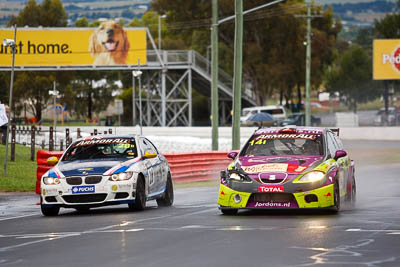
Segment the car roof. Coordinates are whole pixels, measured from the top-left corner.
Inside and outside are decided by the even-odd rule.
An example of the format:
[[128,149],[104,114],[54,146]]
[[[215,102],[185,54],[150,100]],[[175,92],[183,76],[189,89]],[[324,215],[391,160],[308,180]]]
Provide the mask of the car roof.
[[280,108],[284,109],[284,107],[280,105],[270,105],[266,106],[258,106],[243,108],[243,110],[252,110],[269,108],[273,109],[271,108]]

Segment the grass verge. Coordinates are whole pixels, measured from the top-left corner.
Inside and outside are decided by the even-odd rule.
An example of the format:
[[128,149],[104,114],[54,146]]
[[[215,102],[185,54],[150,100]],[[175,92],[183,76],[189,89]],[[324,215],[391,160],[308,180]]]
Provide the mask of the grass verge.
[[30,161],[30,147],[26,147],[22,145],[16,145],[15,162],[10,161],[11,150],[11,146],[10,144],[8,150],[7,173],[7,177],[4,176],[5,149],[5,145],[0,145],[0,161],[1,165],[0,180],[0,191],[6,192],[15,191],[35,191],[36,175],[36,161]]

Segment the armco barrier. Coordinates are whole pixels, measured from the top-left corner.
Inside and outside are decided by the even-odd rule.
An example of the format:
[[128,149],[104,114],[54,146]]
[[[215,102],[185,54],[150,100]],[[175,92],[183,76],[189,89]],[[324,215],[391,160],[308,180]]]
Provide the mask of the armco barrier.
[[[227,152],[215,151],[208,151],[204,152],[171,153],[162,153],[168,160],[174,182],[190,182],[211,180],[219,178],[219,172],[225,168],[232,160],[227,157]],[[43,150],[39,150],[37,153],[37,170],[36,193],[40,194],[40,177],[52,167],[47,164],[47,159],[52,156],[60,158],[63,152],[59,151],[51,152]]]

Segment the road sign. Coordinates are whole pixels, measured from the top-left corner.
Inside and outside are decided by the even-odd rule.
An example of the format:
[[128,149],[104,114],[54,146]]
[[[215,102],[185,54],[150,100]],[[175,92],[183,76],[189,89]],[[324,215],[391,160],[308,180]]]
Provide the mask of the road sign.
[[115,111],[117,115],[122,115],[123,113],[123,100],[119,99],[117,99],[113,102],[115,102]]

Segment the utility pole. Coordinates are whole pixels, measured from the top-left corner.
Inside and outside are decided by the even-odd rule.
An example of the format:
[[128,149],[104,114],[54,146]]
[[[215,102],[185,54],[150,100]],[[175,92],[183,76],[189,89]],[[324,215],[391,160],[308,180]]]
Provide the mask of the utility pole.
[[235,13],[236,17],[235,22],[234,61],[234,70],[233,93],[233,112],[232,143],[232,149],[236,150],[240,149],[240,118],[241,106],[242,66],[242,57],[243,35],[243,0],[235,0]]
[[[256,7],[243,12],[243,0],[235,0],[235,15],[224,18],[215,23],[214,19],[214,10],[217,17],[218,5],[218,0],[213,0],[212,5],[213,5],[212,30],[212,67],[216,71],[212,70],[212,93],[213,97],[215,90],[216,99],[218,98],[218,55],[218,25],[226,22],[235,19],[235,49],[234,70],[233,93],[233,113],[232,136],[232,149],[240,149],[240,123],[241,103],[242,69],[242,54],[243,32],[243,15],[286,1],[284,0],[276,0]],[[214,111],[216,109],[216,116],[218,116],[218,100],[213,100],[212,101],[213,106],[212,109],[212,117],[215,118]],[[212,142],[214,150],[214,144],[218,144],[218,140],[214,141],[214,123],[213,126],[213,140]],[[216,130],[216,138],[218,138],[218,127]],[[213,39],[214,33],[215,35],[215,39]]]
[[211,74],[212,82],[212,113],[211,117],[212,125],[212,150],[218,150],[218,128],[219,124],[218,91],[218,0],[212,0],[212,19],[211,38],[212,46],[211,44],[212,50],[212,70]]
[[16,42],[17,26],[18,25],[14,24],[14,39],[4,39],[3,42],[3,46],[6,47],[10,46],[12,53],[12,66],[10,82],[9,101],[9,106],[8,121],[6,135],[6,144],[5,153],[4,170],[3,175],[7,177],[7,171],[8,151],[9,137],[12,120],[12,104],[13,90],[14,74],[15,60],[16,46]]
[[[311,126],[311,119],[310,98],[310,90],[311,68],[311,19],[317,17],[321,17],[321,15],[311,15],[311,10],[312,6],[311,2],[307,1],[306,6],[307,4],[307,15],[305,16],[307,20],[307,26],[306,47],[306,73],[305,82],[306,80],[305,89],[305,125],[307,126]],[[303,16],[295,16],[298,17],[305,17]]]

